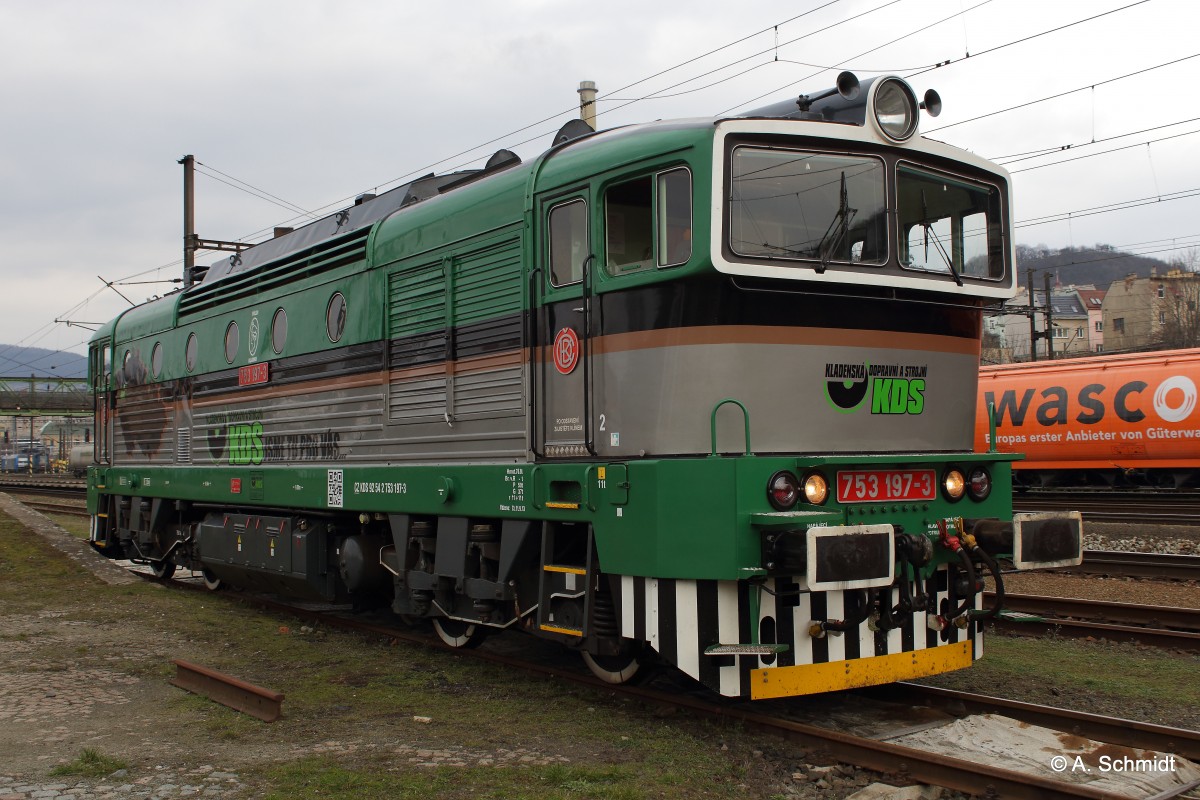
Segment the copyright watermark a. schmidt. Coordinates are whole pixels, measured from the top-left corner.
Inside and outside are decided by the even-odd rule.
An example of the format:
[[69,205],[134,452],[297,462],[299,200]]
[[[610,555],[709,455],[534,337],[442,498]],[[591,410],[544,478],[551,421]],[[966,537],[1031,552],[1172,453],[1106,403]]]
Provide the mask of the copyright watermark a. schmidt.
[[1094,764],[1084,760],[1083,756],[1078,755],[1071,757],[1058,755],[1051,758],[1049,764],[1051,769],[1056,773],[1077,772],[1121,773],[1172,772],[1176,771],[1176,755],[1165,755],[1155,759],[1145,758],[1137,759],[1127,756],[1114,757],[1102,754]]

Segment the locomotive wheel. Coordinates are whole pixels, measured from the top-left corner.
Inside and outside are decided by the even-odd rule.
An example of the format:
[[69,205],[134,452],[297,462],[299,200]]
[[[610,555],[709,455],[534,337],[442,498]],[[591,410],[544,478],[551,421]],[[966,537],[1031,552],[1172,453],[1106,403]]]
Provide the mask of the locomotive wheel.
[[218,591],[223,587],[223,583],[221,579],[207,569],[201,570],[205,588],[211,591]]
[[450,647],[459,648],[473,648],[478,646],[486,636],[486,628],[482,626],[457,620],[441,617],[437,617],[432,620],[433,627],[439,638]]
[[161,561],[151,561],[150,564],[155,579],[162,581],[170,579],[176,571],[176,566],[173,562],[166,560]]
[[644,655],[641,646],[623,646],[619,654],[609,656],[593,655],[585,651],[582,654],[583,660],[593,674],[602,681],[613,684],[636,683],[645,678],[649,670],[646,668]]

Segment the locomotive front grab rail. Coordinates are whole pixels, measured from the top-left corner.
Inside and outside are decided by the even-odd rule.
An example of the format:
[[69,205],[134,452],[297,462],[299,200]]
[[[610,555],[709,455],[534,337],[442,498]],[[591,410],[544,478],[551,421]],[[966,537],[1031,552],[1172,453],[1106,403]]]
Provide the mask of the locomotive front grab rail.
[[743,403],[733,398],[725,398],[715,405],[710,416],[711,457],[717,456],[717,429],[716,416],[719,409],[726,404],[734,404],[742,410],[744,419],[744,432],[745,448],[744,455],[749,456],[753,455],[751,448],[749,415],[748,411]]

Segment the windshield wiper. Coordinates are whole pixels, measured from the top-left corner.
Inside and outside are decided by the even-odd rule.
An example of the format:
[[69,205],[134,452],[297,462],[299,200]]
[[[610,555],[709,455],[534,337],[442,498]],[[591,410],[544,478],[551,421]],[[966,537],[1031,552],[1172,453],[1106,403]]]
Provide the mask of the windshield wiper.
[[[818,242],[817,248],[820,264],[816,271],[820,275],[827,269],[834,253],[846,237],[850,222],[857,213],[857,209],[848,208],[848,195],[845,170],[842,170],[840,180],[839,206],[826,231]],[[831,240],[830,235],[834,234]]]
[[936,232],[933,228],[928,215],[925,190],[923,188],[921,192],[923,218],[920,223],[924,232],[925,261],[928,265],[929,239],[931,233],[932,235],[936,250],[940,254],[947,266],[954,280],[960,288],[964,285],[960,275],[953,264],[953,260],[947,253]]

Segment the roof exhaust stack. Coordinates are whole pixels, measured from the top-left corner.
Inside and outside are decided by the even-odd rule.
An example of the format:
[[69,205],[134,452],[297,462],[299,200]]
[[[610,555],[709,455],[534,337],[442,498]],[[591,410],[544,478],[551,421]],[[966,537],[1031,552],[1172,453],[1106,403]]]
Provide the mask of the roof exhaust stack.
[[592,130],[596,130],[596,97],[597,93],[595,81],[580,81],[578,92],[580,96],[580,119],[587,123]]

